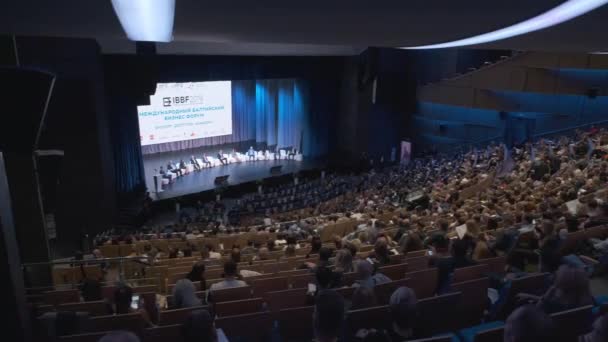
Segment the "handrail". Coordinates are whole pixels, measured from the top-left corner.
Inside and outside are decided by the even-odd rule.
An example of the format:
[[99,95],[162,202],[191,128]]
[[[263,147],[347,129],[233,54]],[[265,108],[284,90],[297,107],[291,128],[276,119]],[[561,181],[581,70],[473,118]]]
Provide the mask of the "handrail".
[[140,261],[146,257],[138,256],[129,256],[125,257],[117,257],[107,258],[91,259],[75,260],[71,260],[51,261],[43,262],[23,263],[22,266],[23,268],[33,266],[55,265],[70,264],[96,264],[104,262],[120,261],[131,260],[129,261],[142,262]]

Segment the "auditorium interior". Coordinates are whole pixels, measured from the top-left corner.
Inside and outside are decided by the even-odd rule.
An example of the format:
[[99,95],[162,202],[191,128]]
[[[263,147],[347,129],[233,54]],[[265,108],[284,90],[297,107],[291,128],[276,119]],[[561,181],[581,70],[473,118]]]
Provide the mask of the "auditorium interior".
[[138,0],[75,1],[4,0],[0,5],[0,114],[5,118],[0,126],[0,247],[5,336],[13,341],[68,342],[191,342],[256,341],[381,342],[421,341],[450,342],[608,342],[608,0],[414,1],[252,1]]

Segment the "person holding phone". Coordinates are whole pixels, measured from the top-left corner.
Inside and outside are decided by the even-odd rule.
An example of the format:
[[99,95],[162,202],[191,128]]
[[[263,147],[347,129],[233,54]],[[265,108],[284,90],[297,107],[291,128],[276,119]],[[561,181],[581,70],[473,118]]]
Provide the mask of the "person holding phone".
[[148,313],[145,309],[144,304],[145,304],[143,298],[138,295],[134,295],[132,288],[125,284],[117,286],[114,293],[114,314],[120,315],[121,314],[136,313],[136,312],[141,314],[144,321],[149,326],[153,326]]

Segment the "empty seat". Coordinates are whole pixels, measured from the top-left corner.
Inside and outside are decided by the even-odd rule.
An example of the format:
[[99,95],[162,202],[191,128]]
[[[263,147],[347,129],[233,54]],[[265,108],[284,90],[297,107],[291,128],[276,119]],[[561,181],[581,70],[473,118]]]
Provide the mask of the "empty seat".
[[208,310],[208,306],[198,306],[196,307],[184,308],[180,309],[168,310],[163,310],[159,312],[159,325],[183,324],[190,315],[191,312],[197,310]]
[[418,318],[415,327],[417,335],[422,337],[437,335],[441,333],[447,333],[456,329],[458,321],[454,319],[458,313],[458,308],[461,302],[461,293],[453,293],[420,300],[417,303]]
[[456,337],[452,334],[447,334],[445,335],[421,339],[411,340],[407,340],[410,342],[449,342],[456,341]]
[[410,278],[405,278],[407,279],[402,279],[390,282],[377,285],[374,288],[375,293],[378,303],[383,305],[388,304],[390,297],[395,290],[400,287],[404,286],[409,287]]
[[462,294],[462,301],[460,307],[460,314],[457,316],[462,326],[467,326],[479,324],[488,305],[488,298],[487,294],[489,285],[489,278],[481,278],[479,279],[471,280],[464,282],[452,284],[451,289]]
[[267,292],[266,295],[266,299],[268,303],[271,312],[276,313],[283,309],[300,307],[307,306],[307,288],[300,288],[298,289],[292,289],[279,291]]
[[408,268],[408,264],[407,263],[403,263],[401,264],[391,265],[378,268],[378,272],[383,274],[390,278],[392,280],[399,280],[404,278]]
[[378,329],[388,329],[391,325],[391,318],[389,306],[385,305],[386,306],[379,306],[368,308],[348,311],[347,316],[347,330],[352,337],[359,329],[369,329],[373,328]]
[[482,260],[481,263],[484,264],[488,265],[490,267],[489,272],[497,274],[502,274],[505,272],[506,262],[506,256],[501,256],[499,257],[491,258]]
[[316,283],[315,276],[314,274],[310,273],[302,275],[291,276],[289,281],[292,288],[304,288],[308,286],[308,284],[312,283]]
[[64,303],[72,303],[80,301],[80,295],[78,290],[74,289],[66,290],[50,291],[44,292],[43,296],[45,304],[54,305],[58,305]]
[[216,320],[216,328],[223,330],[229,340],[245,338],[249,341],[269,341],[272,333],[273,325],[273,319],[270,312],[262,312],[260,313],[246,314],[240,315],[221,317]]
[[58,341],[63,342],[98,342],[102,337],[106,335],[109,331],[105,332],[98,332],[78,334],[59,337]]
[[67,303],[61,304],[57,306],[57,311],[74,311],[87,312],[91,316],[100,316],[107,315],[111,313],[109,304],[105,301],[93,301],[89,302],[85,302]]
[[465,267],[456,269],[452,277],[452,283],[458,283],[481,278],[487,276],[490,271],[490,265],[486,264],[480,264],[473,266]]
[[241,287],[231,288],[219,290],[215,290],[210,293],[210,300],[214,302],[221,302],[239,300],[244,299],[251,298],[251,286],[243,286]]
[[288,289],[288,283],[287,278],[268,278],[266,279],[261,279],[253,280],[251,284],[252,284],[253,294],[257,297],[264,297],[267,292],[283,290]]
[[414,272],[409,272],[406,274],[406,278],[410,278],[411,281],[409,282],[410,286],[415,293],[418,299],[421,299],[433,296],[435,292],[437,285],[438,273],[436,268],[431,268],[423,270]]
[[214,308],[214,313],[221,317],[225,316],[229,316],[241,314],[254,313],[258,312],[262,309],[262,305],[264,301],[262,298],[253,298],[247,299],[234,301],[222,302],[215,303]]
[[181,341],[182,337],[182,324],[173,324],[175,325],[157,326],[150,328],[144,329],[143,334],[143,342],[158,342],[177,341]]
[[89,332],[97,332],[117,330],[127,330],[132,331],[138,334],[142,331],[146,324],[141,314],[137,312],[135,313],[117,315],[110,315],[94,317],[90,318],[88,327],[86,330]]

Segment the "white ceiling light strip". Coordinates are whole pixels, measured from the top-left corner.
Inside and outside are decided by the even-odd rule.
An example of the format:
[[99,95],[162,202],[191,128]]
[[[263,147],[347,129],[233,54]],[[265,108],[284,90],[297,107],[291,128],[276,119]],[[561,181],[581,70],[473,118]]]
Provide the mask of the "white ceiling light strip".
[[175,9],[175,0],[112,0],[112,4],[120,22],[129,39],[133,41],[162,42],[168,42],[172,41]]
[[434,49],[458,47],[482,44],[512,37],[544,29],[570,20],[591,11],[608,3],[608,0],[569,0],[535,17],[505,28],[472,37],[454,41],[430,45],[406,47],[400,47],[403,49]]

